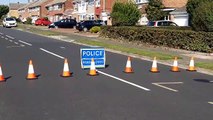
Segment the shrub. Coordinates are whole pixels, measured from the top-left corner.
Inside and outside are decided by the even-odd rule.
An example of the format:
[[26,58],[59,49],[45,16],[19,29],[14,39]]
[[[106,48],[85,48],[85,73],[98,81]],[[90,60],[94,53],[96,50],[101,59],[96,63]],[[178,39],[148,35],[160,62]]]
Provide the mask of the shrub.
[[91,28],[90,31],[92,33],[97,33],[101,31],[101,27],[97,26],[95,26]]
[[107,26],[103,26],[102,29],[100,36],[117,39],[122,40],[132,41],[136,41],[142,43],[160,46],[170,47],[173,48],[189,50],[209,53],[213,52],[213,32],[197,32],[190,30],[184,30],[185,28],[183,30],[175,29],[170,29],[172,28],[167,29],[166,27],[162,28],[142,27],[129,27],[125,26],[119,27]]
[[211,2],[206,2],[202,3],[199,7],[196,8],[192,15],[193,16],[192,21],[192,26],[194,30],[200,31],[213,32],[213,1]]
[[116,2],[113,7],[112,10],[111,16],[112,20],[112,25],[115,26],[128,26],[135,25],[138,21],[141,16],[141,14],[139,10],[136,5],[136,4],[132,3],[134,2],[130,2],[124,3]]
[[25,23],[27,24],[31,24],[32,23],[32,19],[29,17],[28,17]]

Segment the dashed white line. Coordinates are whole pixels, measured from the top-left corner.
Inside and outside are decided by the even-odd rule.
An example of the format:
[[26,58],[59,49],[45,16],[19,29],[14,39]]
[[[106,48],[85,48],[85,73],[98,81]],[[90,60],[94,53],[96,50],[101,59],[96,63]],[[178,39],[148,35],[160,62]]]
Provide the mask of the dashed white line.
[[27,45],[32,46],[32,44],[25,42],[21,40],[18,41],[20,42]]
[[13,42],[17,45],[18,45],[18,42]]
[[8,40],[8,38],[5,38],[5,40]]
[[4,34],[0,32],[1,36],[2,35]]
[[1,38],[4,38],[4,36],[1,36]]
[[213,102],[207,102],[212,105],[213,105]]
[[[150,91],[150,89],[146,88],[131,82],[129,82],[125,80],[114,76],[103,72],[98,70],[97,71],[97,72],[104,75],[112,78],[120,81],[128,84],[141,89],[146,91]],[[39,49],[45,52],[55,56],[62,59],[66,59],[65,58],[61,56],[49,51],[42,48]]]
[[41,50],[52,55],[53,55],[62,59],[66,59],[65,58],[61,56],[49,51],[42,48],[39,49]]
[[8,41],[12,42],[14,41],[10,40]]
[[11,39],[16,39],[14,37],[7,35],[6,36]]
[[128,84],[136,87],[142,89],[146,91],[150,91],[150,89],[146,88],[131,82],[129,82],[126,80],[116,77],[111,75],[98,70],[97,71],[97,72],[109,77],[113,78],[120,81]]

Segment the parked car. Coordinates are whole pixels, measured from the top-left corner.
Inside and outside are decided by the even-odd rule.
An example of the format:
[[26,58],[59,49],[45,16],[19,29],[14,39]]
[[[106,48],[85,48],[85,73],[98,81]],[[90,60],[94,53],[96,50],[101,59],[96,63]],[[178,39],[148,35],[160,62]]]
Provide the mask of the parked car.
[[42,18],[40,18],[36,20],[35,23],[36,27],[38,25],[44,26],[42,25],[47,26],[51,24],[51,23],[48,19]]
[[84,20],[86,21],[82,21],[78,23],[77,24],[76,29],[80,31],[85,31],[85,32],[89,30],[93,27],[96,26],[101,26],[106,24],[101,20]]
[[169,26],[179,26],[177,24],[171,21],[165,20],[161,20],[157,21],[149,21],[147,25],[147,26],[156,27]]
[[16,27],[17,26],[17,22],[15,18],[4,18],[3,21],[3,27]]
[[77,23],[75,19],[62,19],[49,25],[49,28],[75,28]]

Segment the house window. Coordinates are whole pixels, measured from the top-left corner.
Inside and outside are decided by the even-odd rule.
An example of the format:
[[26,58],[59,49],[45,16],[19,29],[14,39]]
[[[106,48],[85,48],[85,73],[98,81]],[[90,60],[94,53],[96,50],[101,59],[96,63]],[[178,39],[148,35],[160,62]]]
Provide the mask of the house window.
[[100,7],[100,0],[96,0],[95,7]]

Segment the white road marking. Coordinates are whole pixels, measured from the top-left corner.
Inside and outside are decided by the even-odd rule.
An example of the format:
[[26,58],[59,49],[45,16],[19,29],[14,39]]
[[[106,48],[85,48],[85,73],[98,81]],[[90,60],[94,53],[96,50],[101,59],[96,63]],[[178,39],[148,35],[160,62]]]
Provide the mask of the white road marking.
[[[138,88],[142,89],[146,91],[150,91],[150,89],[143,87],[134,83],[129,82],[126,80],[116,77],[111,75],[98,70],[97,71],[97,72],[104,75],[112,78],[120,81],[128,84]],[[61,56],[49,51],[42,48],[39,49],[45,52],[55,56],[62,59],[66,59],[65,58]]]
[[142,89],[146,91],[150,91],[150,89],[146,88],[131,82],[128,82],[128,81],[114,76],[103,72],[98,70],[97,71],[97,72],[109,77],[113,78],[120,81],[128,84],[136,87]]
[[[183,82],[160,82],[158,83],[152,83],[152,84],[163,88],[174,92],[178,92],[179,91],[165,86],[163,86],[163,85],[174,84],[183,84]],[[162,85],[160,84],[164,84]]]
[[23,46],[21,46],[8,46],[5,48],[19,48]]
[[213,105],[213,102],[208,102],[208,103]]
[[24,47],[26,45],[21,44],[20,46]]
[[2,35],[4,34],[0,32],[1,36]]
[[52,55],[53,55],[62,59],[66,59],[65,58],[61,56],[49,51],[42,48],[39,49],[41,50]]
[[20,42],[27,45],[32,46],[32,44],[25,42],[21,40],[18,41]]
[[14,37],[7,35],[6,36],[11,39],[16,39]]
[[8,41],[12,42],[14,41],[10,40]]
[[14,42],[14,43],[18,45],[18,42]]
[[4,38],[4,36],[1,36],[1,38]]
[[8,40],[8,38],[5,38],[5,40]]

